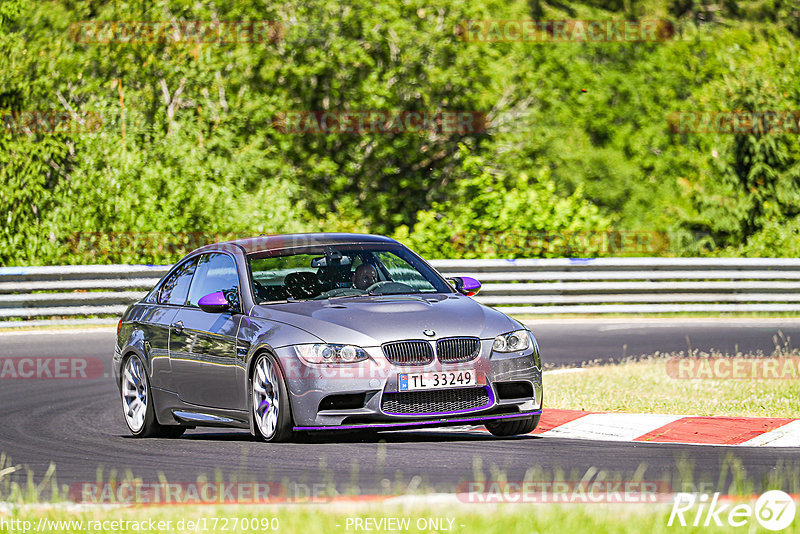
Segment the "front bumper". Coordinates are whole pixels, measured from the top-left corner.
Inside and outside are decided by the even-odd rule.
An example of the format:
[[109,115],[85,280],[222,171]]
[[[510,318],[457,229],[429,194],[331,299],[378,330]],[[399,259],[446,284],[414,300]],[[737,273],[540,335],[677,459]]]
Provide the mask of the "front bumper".
[[[541,413],[542,393],[542,370],[534,356],[536,348],[514,353],[491,353],[491,340],[482,340],[480,355],[470,362],[455,364],[443,364],[437,360],[425,366],[396,366],[387,361],[380,347],[364,347],[370,358],[362,362],[345,365],[309,365],[298,358],[292,346],[275,350],[285,373],[296,430],[374,428],[408,428],[454,424],[477,424],[481,421],[527,417]],[[398,378],[399,373],[443,372],[469,370],[480,373],[485,379],[489,402],[475,408],[399,414],[384,409],[384,394],[399,393]],[[507,382],[529,384],[530,394],[517,398],[509,398],[498,391],[498,385]],[[363,394],[363,401],[356,407],[330,409],[330,402],[323,402],[333,397]]]

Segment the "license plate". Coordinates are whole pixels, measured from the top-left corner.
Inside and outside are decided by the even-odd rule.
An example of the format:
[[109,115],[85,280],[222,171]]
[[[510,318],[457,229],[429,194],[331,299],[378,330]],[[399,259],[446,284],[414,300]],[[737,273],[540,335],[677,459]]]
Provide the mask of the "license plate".
[[450,371],[418,373],[415,374],[409,373],[398,374],[398,387],[399,391],[423,390],[472,386],[481,385],[485,385],[483,373],[472,370],[463,370],[459,371]]

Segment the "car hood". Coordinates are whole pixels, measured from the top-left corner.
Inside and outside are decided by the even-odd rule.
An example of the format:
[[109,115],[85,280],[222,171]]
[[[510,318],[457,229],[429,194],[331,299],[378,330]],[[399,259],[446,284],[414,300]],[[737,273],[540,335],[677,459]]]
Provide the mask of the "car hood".
[[420,295],[387,295],[285,303],[254,306],[252,316],[296,326],[329,343],[355,344],[364,347],[377,346],[389,341],[409,339],[427,339],[424,330],[433,330],[436,334],[428,339],[454,336],[475,336],[485,339],[523,327],[520,323],[497,311],[482,305],[467,297],[455,294]]

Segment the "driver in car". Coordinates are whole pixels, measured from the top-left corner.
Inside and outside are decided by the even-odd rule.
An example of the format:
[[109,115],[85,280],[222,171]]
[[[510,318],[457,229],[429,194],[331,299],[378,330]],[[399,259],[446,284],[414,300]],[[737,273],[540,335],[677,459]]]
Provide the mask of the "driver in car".
[[362,264],[356,268],[352,277],[352,281],[353,287],[362,290],[367,290],[369,287],[378,282],[379,278],[378,273],[375,267],[369,264]]

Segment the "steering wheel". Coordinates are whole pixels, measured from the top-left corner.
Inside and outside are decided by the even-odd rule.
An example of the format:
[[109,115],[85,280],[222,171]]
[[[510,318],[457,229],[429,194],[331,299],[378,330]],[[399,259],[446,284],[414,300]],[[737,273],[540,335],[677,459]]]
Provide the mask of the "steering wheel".
[[382,286],[393,282],[389,281],[380,281],[371,285],[364,290],[368,293],[370,293],[374,290]]
[[407,284],[393,281],[380,281],[368,287],[365,291],[370,294],[372,294],[374,290],[381,287],[390,286],[391,290],[385,294],[414,293],[419,293],[419,290]]

